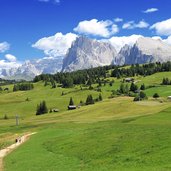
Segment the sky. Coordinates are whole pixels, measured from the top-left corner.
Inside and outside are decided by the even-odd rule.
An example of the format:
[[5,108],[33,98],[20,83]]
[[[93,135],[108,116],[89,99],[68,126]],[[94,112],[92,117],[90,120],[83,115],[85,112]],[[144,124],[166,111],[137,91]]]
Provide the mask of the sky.
[[154,37],[171,44],[171,13],[170,15],[171,0],[0,0],[0,68],[7,68],[15,65],[19,65],[27,60],[40,59],[46,57],[53,57],[64,56],[66,52],[78,35],[85,35],[91,38],[108,41],[114,44],[117,42],[116,48],[121,46],[125,42],[133,43],[136,38],[142,35],[143,36]]

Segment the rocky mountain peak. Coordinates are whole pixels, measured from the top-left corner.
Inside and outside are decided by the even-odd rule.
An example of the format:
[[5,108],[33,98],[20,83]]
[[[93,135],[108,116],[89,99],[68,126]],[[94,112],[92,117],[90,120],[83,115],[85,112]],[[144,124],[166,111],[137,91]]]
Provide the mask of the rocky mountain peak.
[[114,47],[111,44],[90,39],[86,37],[82,36],[80,37],[78,37],[74,43],[72,45],[63,61],[63,71],[73,71],[83,69],[87,69],[93,67],[103,66],[106,65],[110,65],[113,59],[116,55],[116,51]]

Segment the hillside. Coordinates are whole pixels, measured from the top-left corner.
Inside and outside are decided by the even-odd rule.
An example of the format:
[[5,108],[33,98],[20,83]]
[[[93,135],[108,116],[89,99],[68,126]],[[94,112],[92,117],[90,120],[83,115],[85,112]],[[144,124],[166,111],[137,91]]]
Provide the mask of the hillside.
[[[134,77],[135,83],[139,88],[143,83],[147,88],[143,91],[148,95],[148,100],[133,102],[134,97],[129,97],[123,94],[111,96],[112,92],[119,89],[125,77],[118,78],[114,77],[109,77],[105,78],[106,82],[100,86],[101,92],[98,91],[97,90],[98,83],[91,83],[93,88],[89,89],[89,86],[83,85],[76,85],[70,88],[63,88],[58,82],[56,88],[52,88],[50,81],[45,87],[45,81],[39,81],[34,84],[34,90],[13,92],[13,85],[5,85],[0,87],[10,89],[0,93],[0,119],[1,126],[0,129],[0,149],[14,142],[14,138],[29,132],[37,132],[37,134],[33,135],[30,140],[6,157],[4,161],[5,170],[10,171],[16,170],[21,171],[30,169],[34,171],[41,170],[69,170],[73,171],[82,170],[112,170],[135,170],[139,171],[148,170],[160,170],[164,168],[171,169],[170,160],[171,162],[170,140],[169,136],[170,132],[170,102],[166,97],[171,95],[171,85],[161,85],[163,78],[167,78],[171,81],[171,76],[170,72],[159,72],[148,76],[143,76],[139,75]],[[84,105],[79,109],[68,111],[67,107],[69,103],[70,97],[72,97],[75,105],[79,105],[81,101],[85,102],[88,95],[91,94],[95,100],[102,93],[103,101],[97,102],[93,105]],[[52,108],[59,109],[58,113],[54,112],[38,116],[35,115],[37,106],[42,100],[46,100],[48,109]],[[20,125],[15,127],[15,114],[19,115]],[[159,99],[153,99],[154,92],[160,95]],[[131,86],[131,81],[123,85]],[[113,69],[109,69],[107,74],[112,73]],[[131,67],[127,66],[119,69],[128,69]],[[4,115],[8,115],[8,119],[4,120]],[[102,75],[99,79],[104,79]]]

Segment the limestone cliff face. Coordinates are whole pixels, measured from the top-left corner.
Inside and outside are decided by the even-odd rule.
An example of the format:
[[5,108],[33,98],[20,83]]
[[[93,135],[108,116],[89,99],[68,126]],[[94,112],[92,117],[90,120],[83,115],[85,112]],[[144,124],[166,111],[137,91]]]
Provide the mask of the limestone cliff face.
[[115,61],[112,62],[115,64],[121,65],[126,64],[134,64],[138,63],[140,64],[154,62],[164,62],[171,61],[171,46],[167,44],[160,40],[155,40],[151,38],[150,38],[143,37],[139,38],[133,47],[125,46],[123,47],[117,56]]
[[83,37],[78,37],[69,50],[66,56],[63,61],[63,64],[62,71],[67,72],[69,72],[77,70],[86,69],[101,66],[110,65],[116,55],[116,51],[114,47],[111,44],[90,39],[82,36]]

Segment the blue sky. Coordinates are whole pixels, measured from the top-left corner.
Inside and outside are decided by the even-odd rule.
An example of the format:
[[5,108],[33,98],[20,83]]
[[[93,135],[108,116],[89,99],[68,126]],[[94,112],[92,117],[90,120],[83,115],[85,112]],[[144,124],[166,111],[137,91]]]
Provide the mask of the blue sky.
[[[0,60],[11,60],[5,57],[6,54],[10,54],[16,57],[18,61],[23,61],[28,59],[39,58],[46,56],[50,56],[54,51],[54,47],[59,45],[52,42],[53,48],[49,47],[46,49],[44,42],[35,43],[45,37],[54,36],[55,34],[60,32],[64,35],[68,33],[72,33],[77,35],[84,34],[97,39],[109,39],[113,36],[129,36],[133,34],[147,36],[159,36],[164,39],[167,39],[171,34],[167,29],[171,29],[171,21],[169,20],[171,16],[170,12],[171,2],[170,0],[97,0],[62,0],[55,2],[55,0],[0,0]],[[96,34],[92,31],[92,27],[96,29],[98,34]],[[8,47],[3,46],[5,42],[8,43]],[[116,18],[120,18],[119,22],[114,21]],[[167,22],[154,25],[156,23],[167,21]],[[76,37],[69,36],[73,39]],[[170,28],[162,28],[168,26]],[[1,47],[7,48],[5,50]],[[105,27],[108,30],[104,30]],[[59,50],[58,48],[55,52]],[[99,30],[102,29],[102,32]]]

